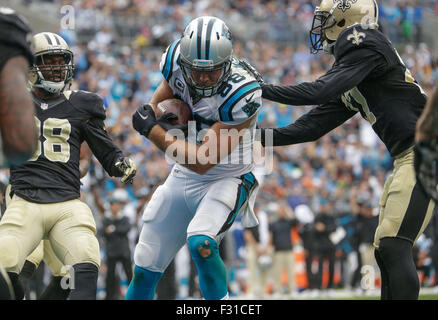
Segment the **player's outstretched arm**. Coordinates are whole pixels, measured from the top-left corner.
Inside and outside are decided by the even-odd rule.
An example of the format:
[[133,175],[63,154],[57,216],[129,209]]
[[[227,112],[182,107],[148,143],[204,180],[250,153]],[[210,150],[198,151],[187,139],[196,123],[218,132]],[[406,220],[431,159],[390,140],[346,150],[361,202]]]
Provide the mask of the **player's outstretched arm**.
[[356,112],[348,110],[337,98],[337,100],[333,100],[328,103],[314,108],[302,116],[293,123],[287,126],[278,128],[266,128],[262,129],[261,141],[263,146],[267,146],[268,142],[265,138],[266,130],[273,130],[272,141],[273,146],[282,146],[314,141],[318,139],[327,133],[340,125],[356,114]]
[[123,153],[113,141],[104,128],[104,123],[102,119],[93,118],[86,122],[84,131],[85,139],[92,152],[96,157],[102,166],[109,175],[115,177],[121,177],[121,181],[124,183],[130,183],[136,174],[136,167],[134,162],[127,157],[124,157]]
[[23,56],[17,56],[10,59],[3,68],[0,75],[0,128],[3,141],[3,150],[7,158],[8,164],[20,164],[28,160],[32,155],[36,149],[37,143],[37,132],[34,114],[34,105],[30,94],[26,87],[28,67],[28,62]]
[[327,103],[329,100],[337,97],[356,86],[379,66],[385,63],[384,58],[372,50],[368,49],[359,49],[346,55],[325,74],[313,82],[305,82],[292,86],[267,84],[261,85],[262,91],[262,97],[269,100],[285,104],[298,106],[303,105],[317,105]]

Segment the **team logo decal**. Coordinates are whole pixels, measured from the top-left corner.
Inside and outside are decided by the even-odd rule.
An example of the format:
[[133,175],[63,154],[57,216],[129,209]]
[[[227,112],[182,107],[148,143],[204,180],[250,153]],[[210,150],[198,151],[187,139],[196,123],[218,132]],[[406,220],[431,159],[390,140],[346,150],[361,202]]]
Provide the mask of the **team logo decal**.
[[247,101],[248,102],[244,107],[243,105],[242,109],[249,117],[253,115],[260,106],[260,104],[254,101],[249,102]]
[[41,103],[41,105],[40,106],[42,110],[47,110],[48,108],[48,104],[46,103]]
[[357,0],[334,0],[334,3],[339,2],[338,7],[340,9],[344,12],[348,9],[352,8],[351,7],[351,4],[353,4],[357,2]]
[[357,32],[357,31],[354,27],[353,29],[353,33],[347,36],[347,40],[351,40],[353,44],[358,45],[363,42],[363,38],[367,37],[366,36],[366,34],[362,32]]
[[177,89],[182,92],[184,91],[185,87],[185,86],[182,81],[177,78],[176,77],[175,84],[176,89]]

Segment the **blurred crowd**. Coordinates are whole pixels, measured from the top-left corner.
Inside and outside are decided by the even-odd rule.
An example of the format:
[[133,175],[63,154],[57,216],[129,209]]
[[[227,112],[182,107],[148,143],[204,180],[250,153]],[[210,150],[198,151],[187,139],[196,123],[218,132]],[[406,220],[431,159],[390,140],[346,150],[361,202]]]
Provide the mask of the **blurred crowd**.
[[[158,149],[132,129],[131,116],[140,103],[148,101],[162,79],[158,66],[164,49],[182,33],[184,26],[195,17],[208,14],[217,16],[226,22],[233,32],[235,55],[248,59],[262,74],[266,82],[280,84],[294,84],[315,79],[329,69],[333,61],[329,55],[311,55],[308,48],[308,34],[316,1],[304,0],[275,1],[259,0],[216,1],[154,0],[60,0],[48,1],[58,8],[71,4],[75,10],[75,28],[55,30],[66,39],[74,53],[76,72],[73,88],[99,93],[103,97],[107,112],[106,129],[125,153],[133,159],[138,169],[134,184],[126,186],[108,176],[94,157],[88,174],[82,181],[82,197],[92,208],[101,231],[102,262],[99,298],[107,296],[105,280],[110,272],[111,299],[121,298],[131,275],[115,265],[107,229],[124,217],[128,225],[123,241],[128,241],[130,255],[119,258],[121,262],[131,259],[141,223],[142,210],[156,187],[166,179],[172,165]],[[377,271],[370,253],[374,230],[378,220],[379,197],[385,180],[392,169],[392,159],[367,122],[359,117],[355,117],[314,143],[275,148],[273,169],[268,171],[262,166],[256,169],[262,186],[257,199],[257,211],[261,223],[257,230],[242,230],[238,220],[224,240],[223,248],[230,274],[230,292],[236,294],[294,293],[306,289],[332,289],[342,287],[361,288],[361,266],[370,265]],[[424,40],[423,16],[425,12],[438,14],[438,1],[383,0],[379,2],[381,27],[398,49],[402,59],[426,92],[430,92],[438,77],[438,56]],[[265,100],[258,119],[261,127],[281,127],[291,123],[313,106],[286,106]],[[302,268],[295,264],[295,274],[304,270],[307,280],[293,283],[283,279],[272,280],[274,288],[266,292],[271,277],[267,272],[282,260],[274,259],[276,251],[286,250],[296,259],[296,251],[302,250],[304,257]],[[182,252],[164,283],[175,283],[174,299],[196,294],[196,277]],[[416,248],[418,268],[426,280],[425,285],[435,286],[434,268],[432,263],[435,229],[431,226]],[[261,291],[249,288],[248,283],[254,273],[266,275]],[[286,228],[274,226],[284,218]],[[278,288],[280,283],[289,286],[289,290]],[[277,236],[280,231],[288,236]]]

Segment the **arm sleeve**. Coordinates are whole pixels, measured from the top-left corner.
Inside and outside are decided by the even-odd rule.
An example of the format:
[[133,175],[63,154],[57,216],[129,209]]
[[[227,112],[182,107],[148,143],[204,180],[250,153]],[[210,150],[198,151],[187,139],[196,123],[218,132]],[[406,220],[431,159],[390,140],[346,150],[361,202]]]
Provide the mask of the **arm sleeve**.
[[111,176],[121,177],[124,174],[114,165],[117,160],[123,156],[122,152],[115,144],[109,136],[104,127],[104,123],[102,119],[92,118],[86,122],[84,126],[84,137],[90,148],[107,173]]
[[176,70],[177,66],[177,62],[179,54],[179,44],[180,40],[175,40],[166,50],[162,56],[159,67],[164,78],[167,82],[169,82],[174,71]]
[[218,109],[220,122],[230,125],[238,125],[246,121],[250,118],[256,116],[262,104],[260,85],[256,81],[252,81],[243,86],[227,99],[225,101]]
[[[352,111],[346,108],[338,98],[326,104],[316,107],[302,116],[293,123],[287,126],[273,129],[273,146],[281,146],[313,141],[318,139],[333,129],[337,127],[346,121],[354,115],[357,111]],[[269,146],[268,135],[265,128],[265,144]]]
[[289,105],[314,105],[327,103],[331,99],[338,96],[359,84],[364,79],[382,62],[383,57],[375,51],[365,48],[353,50],[344,56],[337,62],[333,66],[327,73],[319,78],[314,82],[306,82],[293,86],[262,85],[262,97],[266,99]]

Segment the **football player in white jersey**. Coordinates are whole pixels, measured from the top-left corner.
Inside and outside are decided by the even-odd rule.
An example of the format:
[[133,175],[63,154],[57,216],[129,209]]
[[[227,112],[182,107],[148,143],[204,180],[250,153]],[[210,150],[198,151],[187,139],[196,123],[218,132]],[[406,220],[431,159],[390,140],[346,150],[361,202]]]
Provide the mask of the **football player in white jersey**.
[[[126,296],[127,300],[153,299],[156,286],[163,273],[180,248],[187,242],[198,271],[200,287],[203,298],[209,300],[224,299],[228,298],[226,269],[219,255],[218,246],[235,219],[241,215],[243,224],[248,227],[255,226],[258,222],[252,209],[259,184],[253,174],[252,148],[255,134],[257,113],[261,105],[261,91],[258,82],[240,64],[232,55],[233,49],[231,33],[223,21],[214,17],[204,16],[193,20],[186,28],[181,38],[172,43],[163,55],[160,67],[164,78],[148,104],[139,107],[133,117],[133,127],[152,142],[168,156],[177,162],[164,184],[158,187],[143,214],[144,223],[134,255],[135,267],[133,279],[130,284]],[[154,109],[159,102],[174,97],[181,99],[191,107],[196,125],[197,143],[189,135],[188,139],[170,137],[155,118]]]

